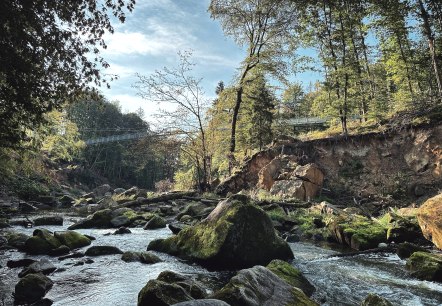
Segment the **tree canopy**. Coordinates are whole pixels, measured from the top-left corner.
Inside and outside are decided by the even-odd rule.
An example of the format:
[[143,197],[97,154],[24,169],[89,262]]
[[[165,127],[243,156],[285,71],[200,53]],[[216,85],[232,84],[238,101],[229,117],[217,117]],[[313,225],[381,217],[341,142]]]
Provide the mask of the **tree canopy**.
[[0,119],[0,146],[14,146],[24,137],[26,128],[34,128],[44,120],[43,114],[62,105],[67,98],[93,84],[97,85],[108,84],[102,77],[101,69],[108,67],[108,63],[99,55],[100,48],[107,48],[102,36],[107,32],[113,33],[112,21],[115,18],[124,23],[126,12],[132,11],[136,0],[102,1],[88,0],[72,1],[31,0],[27,1],[11,0],[2,0],[0,4]]

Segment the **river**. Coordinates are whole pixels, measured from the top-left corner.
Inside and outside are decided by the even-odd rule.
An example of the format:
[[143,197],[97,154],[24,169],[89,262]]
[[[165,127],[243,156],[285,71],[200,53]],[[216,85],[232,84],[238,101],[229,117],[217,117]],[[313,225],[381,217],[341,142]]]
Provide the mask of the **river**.
[[[442,305],[442,285],[431,282],[421,281],[408,277],[404,262],[395,255],[363,255],[351,257],[331,257],[336,251],[306,243],[291,243],[291,247],[295,255],[294,265],[301,270],[317,289],[313,298],[323,305],[359,305],[368,293],[373,292],[385,297],[395,305]],[[55,306],[91,306],[136,305],[138,293],[148,280],[156,278],[161,271],[170,270],[190,276],[207,285],[209,292],[217,289],[232,276],[232,272],[214,272],[166,254],[156,253],[164,261],[156,264],[127,263],[121,260],[121,255],[112,255],[93,258],[94,263],[75,266],[74,264],[84,259],[70,259],[59,262],[56,258],[50,259],[61,270],[49,276],[54,282],[54,286],[45,297],[52,299]],[[123,251],[138,251],[145,250],[150,241],[172,235],[168,229],[151,230],[131,229],[132,234],[124,235],[103,235],[114,231],[114,229],[85,229],[78,232],[96,237],[92,245],[110,245],[119,247]],[[46,256],[27,256],[23,253],[12,250],[0,251],[0,306],[2,298],[5,305],[11,305],[14,285],[18,282],[18,274],[21,268],[10,269],[5,266],[8,259],[30,258],[39,259]],[[44,226],[51,231],[57,231],[66,229],[73,222],[65,219],[65,226]],[[15,230],[31,235],[33,230],[15,226]]]

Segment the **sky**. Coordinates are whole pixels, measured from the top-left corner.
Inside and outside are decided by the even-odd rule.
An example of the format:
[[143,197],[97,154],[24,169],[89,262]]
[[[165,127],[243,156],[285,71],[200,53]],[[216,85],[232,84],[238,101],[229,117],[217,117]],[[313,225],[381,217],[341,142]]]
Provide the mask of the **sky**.
[[146,120],[151,121],[153,113],[157,111],[159,107],[156,103],[144,100],[137,95],[137,89],[133,87],[137,80],[136,73],[147,76],[164,67],[174,67],[178,62],[178,51],[192,51],[192,58],[195,63],[194,76],[202,79],[202,86],[208,99],[214,99],[216,86],[221,79],[226,85],[231,84],[246,53],[243,49],[236,45],[232,38],[224,36],[222,29],[218,21],[211,19],[207,9],[211,0],[137,0],[134,11],[126,16],[125,24],[114,23],[115,34],[106,34],[105,39],[108,48],[102,51],[102,55],[111,67],[104,72],[118,75],[119,79],[112,82],[110,89],[99,88],[109,101],[119,100],[124,112],[133,112],[140,108],[144,109]]

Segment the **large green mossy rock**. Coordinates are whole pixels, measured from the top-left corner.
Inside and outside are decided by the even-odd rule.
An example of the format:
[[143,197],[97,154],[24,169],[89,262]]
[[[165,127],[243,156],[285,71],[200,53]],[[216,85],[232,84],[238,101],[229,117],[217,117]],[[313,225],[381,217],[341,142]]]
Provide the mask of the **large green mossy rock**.
[[52,288],[53,282],[47,277],[42,274],[38,273],[39,274],[29,274],[22,278],[20,280],[15,287],[15,300],[18,305],[32,303],[38,301],[43,298],[46,293]]
[[91,240],[85,236],[77,232],[73,231],[59,231],[54,233],[54,237],[59,240],[62,244],[70,248],[70,249],[74,249],[83,247],[87,246],[91,244]]
[[112,214],[112,210],[108,209],[104,209],[96,212],[94,214],[90,215],[85,219],[81,220],[67,228],[70,230],[78,229],[93,228],[105,228],[112,227],[111,221],[113,217]]
[[251,306],[260,305],[310,306],[317,306],[318,304],[311,300],[299,289],[290,285],[270,270],[262,266],[256,266],[252,268],[241,270],[231,279],[227,285],[213,295],[212,298],[222,300],[231,305]]
[[372,221],[365,217],[358,215],[352,215],[354,216],[338,217],[328,224],[328,228],[333,238],[338,242],[342,244],[347,245],[356,250],[365,250],[375,248],[379,245],[379,243],[387,242],[387,228],[379,223]]
[[314,292],[315,288],[304,276],[300,271],[287,262],[280,260],[276,259],[276,260],[271,261],[267,268],[278,276],[284,280],[290,285],[297,288],[301,289],[307,296],[311,296]]
[[408,258],[406,266],[410,271],[412,276],[416,277],[423,280],[432,281],[442,282],[442,256],[440,255],[423,252],[415,252]]
[[55,238],[51,232],[45,229],[37,229],[33,231],[33,236],[26,240],[25,245],[25,251],[31,254],[49,254],[50,251],[57,248],[63,244],[59,240]]
[[10,231],[9,231],[5,233],[4,236],[7,240],[7,244],[19,250],[23,250],[25,247],[26,242],[30,237],[27,235],[22,233]]
[[154,240],[149,244],[148,249],[190,258],[212,268],[230,269],[250,267],[258,264],[266,265],[273,259],[293,259],[293,254],[288,244],[276,234],[271,220],[263,210],[249,202],[248,198],[244,196],[235,196],[219,203],[212,213],[200,223],[195,226],[183,229],[175,236],[166,239]]
[[167,223],[167,221],[163,218],[157,215],[155,215],[145,224],[144,228],[145,230],[152,229],[157,229],[166,227]]

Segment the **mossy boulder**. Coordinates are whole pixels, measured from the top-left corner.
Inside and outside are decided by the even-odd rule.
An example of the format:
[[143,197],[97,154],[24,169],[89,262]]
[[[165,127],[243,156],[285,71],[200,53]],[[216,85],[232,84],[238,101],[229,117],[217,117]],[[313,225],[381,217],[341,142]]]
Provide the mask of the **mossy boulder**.
[[250,267],[257,264],[267,264],[273,259],[293,259],[293,254],[289,246],[282,238],[278,237],[273,227],[272,221],[264,211],[251,203],[246,196],[235,196],[219,203],[213,212],[199,224],[184,229],[175,236],[166,239],[154,240],[149,244],[148,249],[164,252],[174,255],[188,257],[209,267],[227,269]]
[[110,222],[114,228],[115,227],[128,226],[132,224],[135,220],[144,219],[144,217],[140,215],[139,215],[133,210],[129,208],[118,208],[112,212],[112,218]]
[[123,253],[119,248],[112,246],[93,246],[89,248],[88,248],[85,253],[86,256],[97,256],[108,255],[119,254],[123,254]]
[[57,225],[62,226],[63,224],[63,217],[59,216],[43,216],[45,217],[40,217],[33,220],[35,226],[52,225]]
[[368,218],[358,215],[352,215],[354,216],[337,217],[328,224],[328,228],[333,238],[338,242],[342,244],[347,245],[356,250],[365,250],[375,248],[381,243],[387,242],[387,228],[381,224],[368,219]]
[[186,301],[190,301],[196,299],[201,299],[207,297],[204,291],[200,286],[200,285],[189,278],[171,271],[162,271],[156,280],[150,280],[139,293],[138,298],[138,306],[164,306]]
[[442,250],[442,213],[441,215],[442,207],[442,194],[440,194],[428,200],[418,209],[417,216],[418,221],[424,235],[426,239],[431,240],[435,246]]
[[167,223],[167,221],[163,218],[157,215],[155,215],[145,224],[144,228],[145,230],[150,229],[155,229],[162,228],[166,227]]
[[27,235],[22,233],[10,231],[9,231],[5,233],[4,236],[7,240],[7,244],[19,250],[23,250],[25,248],[25,244],[26,242],[30,237]]
[[77,232],[67,230],[69,231],[58,231],[54,233],[54,237],[59,240],[62,244],[70,248],[71,249],[75,249],[87,246],[91,244],[91,240],[85,236]]
[[442,256],[440,255],[423,252],[415,252],[408,258],[406,266],[410,271],[412,276],[423,280],[432,281],[442,282]]
[[419,246],[408,242],[404,242],[399,244],[396,251],[397,255],[402,259],[406,259],[410,257],[413,253],[418,252],[428,252],[427,250]]
[[222,300],[231,305],[253,306],[258,305],[277,305],[296,306],[300,305],[307,306],[319,305],[308,298],[302,290],[292,286],[268,269],[262,266],[256,266],[252,268],[241,270],[231,279],[227,285],[213,295],[212,298]]
[[300,271],[287,262],[278,259],[271,261],[267,267],[268,269],[284,280],[290,285],[297,288],[301,289],[306,295],[310,297],[314,292],[315,288],[304,276]]
[[369,294],[364,300],[361,304],[361,306],[393,306],[393,304],[384,298],[379,296],[375,294]]
[[43,298],[48,291],[52,288],[53,282],[49,278],[42,274],[38,273],[39,274],[29,274],[19,280],[15,287],[15,302],[18,304],[24,303],[22,304],[32,303],[36,302]]
[[108,209],[103,209],[105,210],[101,210],[97,211],[91,215],[90,214],[87,218],[80,221],[67,228],[70,230],[78,229],[91,228],[105,228],[112,227],[112,225],[110,221],[112,220],[112,210]]
[[139,262],[147,264],[152,264],[157,263],[162,261],[160,258],[151,252],[139,252],[127,251],[129,252],[124,252],[122,256],[122,260],[126,262]]
[[57,248],[63,244],[56,238],[55,238],[51,232],[45,229],[37,229],[33,231],[33,236],[26,240],[25,245],[25,251],[31,254],[49,254],[50,251]]
[[389,222],[387,226],[387,241],[390,242],[400,243],[403,242],[413,242],[425,240],[421,230],[416,216],[400,216],[391,212],[382,217],[388,219]]
[[182,216],[187,215],[194,217],[201,217],[204,215],[204,211],[208,208],[206,204],[199,202],[193,202],[189,204],[177,215],[177,219],[179,220]]

